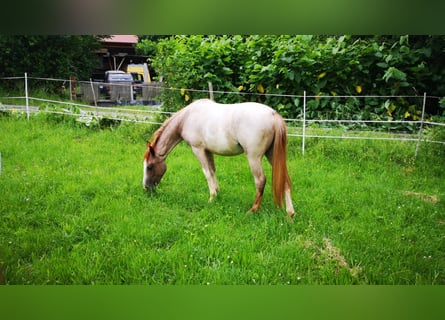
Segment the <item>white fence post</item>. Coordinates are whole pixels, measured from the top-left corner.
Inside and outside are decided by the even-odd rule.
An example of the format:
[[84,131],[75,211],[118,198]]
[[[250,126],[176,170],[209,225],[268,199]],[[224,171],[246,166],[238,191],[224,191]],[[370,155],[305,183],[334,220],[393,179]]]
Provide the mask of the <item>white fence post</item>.
[[418,136],[418,140],[416,146],[415,154],[415,158],[417,158],[419,148],[422,136],[423,127],[424,121],[425,110],[426,102],[426,92],[424,92],[423,104],[422,109],[421,121]]
[[98,116],[97,101],[96,95],[95,94],[94,87],[91,77],[90,79],[90,84],[92,92],[94,102],[96,109],[96,116]]
[[134,98],[134,92],[133,83],[128,84],[130,85],[130,104],[134,103],[135,99]]
[[303,102],[303,116],[302,141],[302,154],[304,157],[305,149],[305,140],[306,122],[306,91],[304,91]]
[[209,92],[209,96],[210,100],[214,101],[213,85],[211,81],[208,82]]
[[25,83],[25,96],[26,108],[27,116],[27,120],[29,120],[30,114],[29,110],[29,106],[28,89],[28,80],[26,71],[24,75]]

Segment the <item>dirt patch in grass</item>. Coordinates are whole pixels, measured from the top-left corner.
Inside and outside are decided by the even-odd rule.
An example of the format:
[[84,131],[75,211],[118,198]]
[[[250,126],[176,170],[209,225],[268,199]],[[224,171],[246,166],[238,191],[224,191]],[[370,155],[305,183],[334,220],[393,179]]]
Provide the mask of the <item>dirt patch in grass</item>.
[[345,258],[341,253],[340,249],[336,247],[332,244],[331,240],[325,237],[323,239],[324,246],[320,247],[316,246],[312,241],[308,240],[305,241],[304,246],[306,249],[310,248],[315,249],[317,253],[316,255],[318,260],[320,260],[324,263],[335,263],[337,270],[344,269],[348,271],[353,277],[357,277],[361,269],[359,266],[355,266],[351,267],[348,263]]
[[425,202],[432,203],[436,203],[440,201],[439,197],[436,195],[429,195],[422,193],[414,192],[410,191],[406,191],[403,193],[407,196],[413,196],[419,198]]
[[339,248],[335,247],[332,243],[328,238],[323,238],[323,240],[325,247],[323,248],[319,248],[321,255],[324,256],[326,261],[333,261],[337,266],[338,267],[343,268],[350,272],[350,273],[353,277],[357,277],[357,276],[360,271],[360,267],[356,266],[351,267],[341,253]]

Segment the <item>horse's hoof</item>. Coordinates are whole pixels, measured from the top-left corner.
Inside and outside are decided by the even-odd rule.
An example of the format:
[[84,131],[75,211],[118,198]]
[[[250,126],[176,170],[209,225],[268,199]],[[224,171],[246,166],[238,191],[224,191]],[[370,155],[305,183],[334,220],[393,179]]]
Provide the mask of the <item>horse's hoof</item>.
[[248,215],[249,215],[253,214],[257,212],[259,208],[255,207],[253,207],[245,213]]

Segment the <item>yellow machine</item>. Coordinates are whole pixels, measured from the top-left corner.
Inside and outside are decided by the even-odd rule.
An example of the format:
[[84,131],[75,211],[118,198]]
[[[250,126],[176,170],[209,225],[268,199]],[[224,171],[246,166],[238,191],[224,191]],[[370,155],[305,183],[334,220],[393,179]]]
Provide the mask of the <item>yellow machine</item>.
[[146,63],[142,63],[144,64],[129,64],[126,69],[126,72],[132,74],[133,78],[136,83],[150,83],[151,81],[150,75],[148,69],[148,67]]

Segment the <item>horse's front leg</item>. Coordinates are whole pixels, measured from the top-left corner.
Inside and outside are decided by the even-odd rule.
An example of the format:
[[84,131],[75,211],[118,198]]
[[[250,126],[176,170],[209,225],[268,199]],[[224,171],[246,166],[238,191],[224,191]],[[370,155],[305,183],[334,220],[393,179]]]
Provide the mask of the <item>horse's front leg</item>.
[[210,194],[209,202],[211,202],[217,195],[219,188],[215,173],[215,168],[213,154],[206,150],[200,148],[192,147],[193,152],[200,162],[201,164],[203,173],[207,180]]

